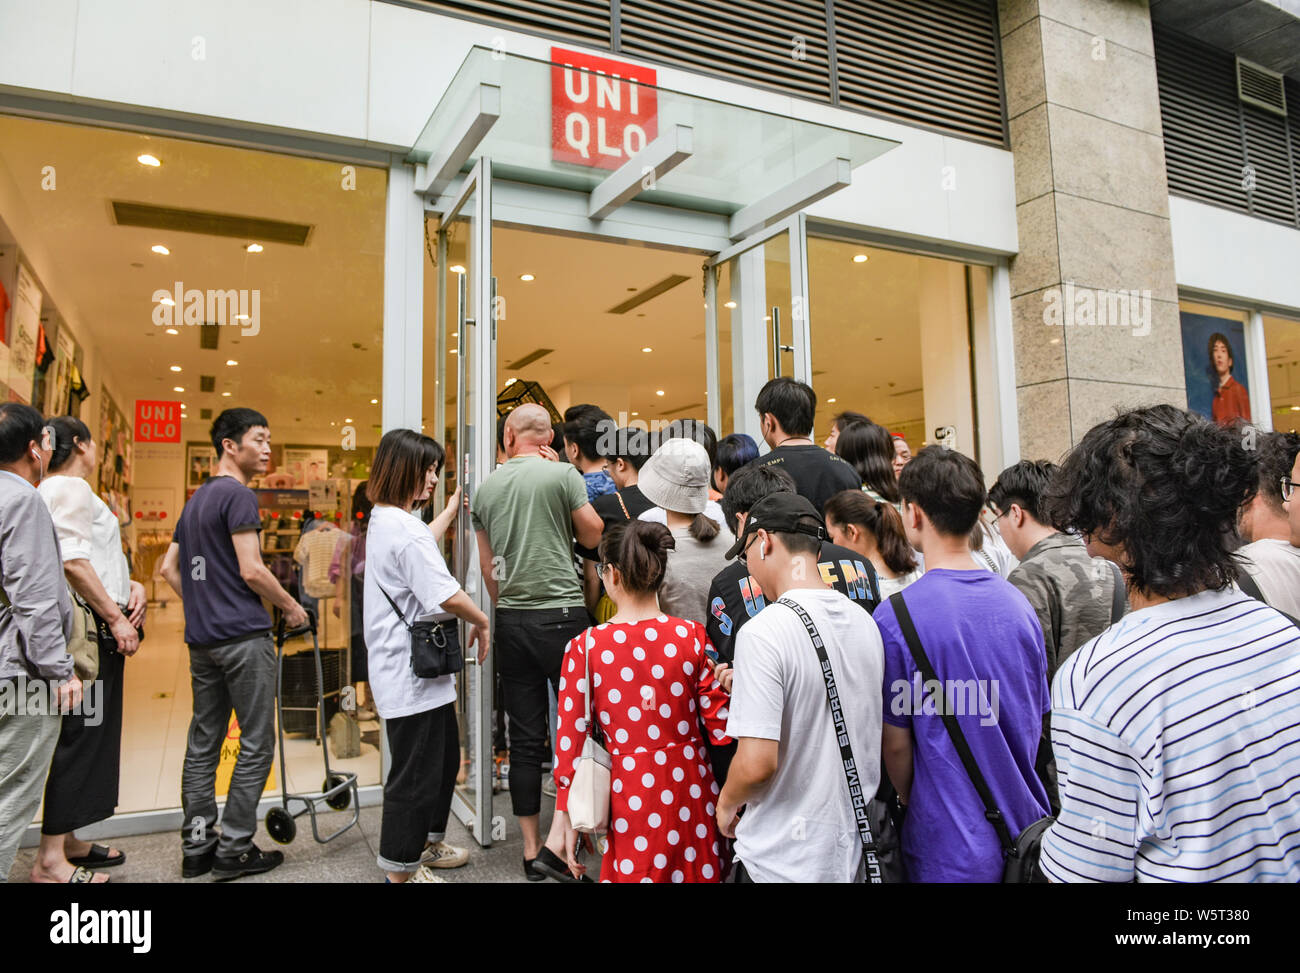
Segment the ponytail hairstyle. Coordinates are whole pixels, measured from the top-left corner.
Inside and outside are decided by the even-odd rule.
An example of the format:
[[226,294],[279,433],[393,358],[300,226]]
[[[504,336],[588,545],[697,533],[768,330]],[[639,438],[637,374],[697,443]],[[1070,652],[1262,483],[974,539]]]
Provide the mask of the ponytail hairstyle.
[[71,416],[60,416],[48,420],[47,424],[52,430],[52,443],[53,449],[49,466],[49,472],[56,472],[67,464],[75,452],[78,444],[88,445],[92,440],[92,435],[88,427],[78,418]]
[[1121,565],[1131,588],[1170,599],[1225,588],[1237,577],[1238,510],[1253,498],[1258,488],[1259,451],[1248,448],[1240,433],[1170,405],[1158,405],[1121,414],[1092,428],[1068,455],[1044,492],[1044,515],[1057,530],[1072,530],[1123,550]]
[[715,521],[701,512],[695,516],[688,529],[693,538],[703,543],[709,543],[717,537],[720,531],[720,525]]
[[894,439],[885,428],[869,420],[864,422],[851,422],[844,425],[835,444],[837,455],[853,466],[864,486],[874,491],[891,503],[898,503],[901,499],[893,466],[895,455]]
[[900,514],[891,504],[873,500],[860,490],[845,490],[827,499],[824,509],[825,517],[842,525],[854,524],[874,537],[881,557],[890,570],[898,574],[909,574],[917,568],[916,554],[908,542]]
[[634,594],[649,594],[657,592],[664,582],[669,551],[675,548],[675,541],[669,529],[665,525],[639,520],[614,523],[606,529],[598,546],[598,555],[601,561],[618,568],[623,588]]

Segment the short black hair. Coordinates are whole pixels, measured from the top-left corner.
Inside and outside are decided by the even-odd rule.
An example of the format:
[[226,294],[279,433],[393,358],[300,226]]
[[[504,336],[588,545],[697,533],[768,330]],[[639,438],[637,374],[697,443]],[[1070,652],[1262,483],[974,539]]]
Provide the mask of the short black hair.
[[779,538],[786,549],[792,555],[809,555],[815,557],[819,555],[822,543],[819,539],[808,534],[800,532],[770,531],[772,535]]
[[583,458],[590,460],[600,459],[598,444],[601,434],[614,428],[612,418],[602,409],[592,404],[581,404],[569,407],[564,413],[564,438],[566,443],[576,443]]
[[0,462],[7,463],[17,462],[30,448],[31,444],[41,442],[45,422],[42,413],[33,407],[22,403],[6,402],[0,404]]
[[1230,366],[1235,363],[1235,358],[1233,354],[1231,344],[1227,336],[1220,332],[1214,332],[1208,340],[1207,349],[1207,356],[1210,361],[1213,362],[1215,344],[1222,343],[1229,357]]
[[716,451],[715,468],[723,471],[729,477],[758,457],[759,453],[758,447],[752,437],[743,433],[732,433],[719,441]]
[[1169,599],[1227,587],[1237,576],[1236,548],[1241,544],[1237,528],[1238,509],[1256,494],[1259,472],[1259,451],[1245,448],[1240,433],[1168,404],[1126,411],[1092,428],[1067,456],[1045,495],[1045,514],[1058,530],[1073,530],[1124,550],[1121,566],[1133,588]]
[[988,499],[997,509],[999,513],[1006,513],[1013,504],[1019,505],[1028,515],[1041,524],[1045,523],[1042,508],[1042,498],[1050,481],[1060,468],[1048,460],[1031,461],[1023,460],[1002,471],[989,491]]
[[426,481],[427,471],[432,468],[440,472],[445,460],[445,452],[442,446],[431,437],[405,428],[396,428],[385,433],[375,451],[370,477],[366,485],[366,497],[373,504],[386,504],[406,509],[414,497],[420,493]]
[[747,514],[756,502],[771,494],[781,492],[798,493],[794,478],[788,472],[773,466],[751,466],[742,467],[729,479],[726,491],[719,503],[733,535],[739,536],[737,515],[741,513]]
[[1282,512],[1281,478],[1289,476],[1300,451],[1300,435],[1293,432],[1267,432],[1259,437],[1257,445],[1260,463],[1258,482],[1258,492],[1275,511]]
[[249,429],[260,426],[269,429],[269,423],[265,416],[253,409],[237,407],[223,410],[215,419],[210,431],[210,438],[219,458],[224,454],[223,441],[228,438],[240,445]]
[[787,435],[798,437],[806,437],[812,435],[815,416],[815,393],[811,387],[790,377],[780,377],[769,381],[761,388],[755,402],[755,409],[761,415],[771,413]]
[[651,454],[650,436],[647,431],[631,427],[625,427],[617,430],[612,437],[599,436],[600,456],[610,461],[621,459],[630,464],[635,470],[639,471]]
[[49,419],[48,424],[53,431],[51,444],[53,448],[49,466],[50,471],[56,471],[65,465],[73,453],[78,441],[86,445],[92,441],[92,434],[84,422],[76,417],[68,415]]
[[932,445],[924,448],[904,467],[899,479],[899,488],[903,499],[920,507],[937,530],[944,535],[965,537],[970,534],[977,523],[986,498],[982,474],[977,464],[964,454],[940,445]]

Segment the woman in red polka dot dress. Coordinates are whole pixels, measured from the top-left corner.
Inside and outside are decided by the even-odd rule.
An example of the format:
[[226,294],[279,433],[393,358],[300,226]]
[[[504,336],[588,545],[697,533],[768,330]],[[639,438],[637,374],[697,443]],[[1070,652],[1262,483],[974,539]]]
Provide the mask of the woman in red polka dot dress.
[[[562,663],[556,741],[557,814],[565,812],[576,760],[582,752],[590,717],[584,712],[585,674],[590,655],[591,707],[597,715],[611,759],[611,816],[600,880],[610,882],[720,882],[719,841],[715,816],[718,791],[700,729],[701,719],[712,739],[724,744],[730,670],[724,665],[714,668],[704,626],[660,613],[657,598],[674,538],[664,525],[633,521],[608,528],[599,547],[601,579],[619,611],[607,622],[589,629],[569,643]],[[574,851],[578,837],[564,815],[570,869],[583,871]]]

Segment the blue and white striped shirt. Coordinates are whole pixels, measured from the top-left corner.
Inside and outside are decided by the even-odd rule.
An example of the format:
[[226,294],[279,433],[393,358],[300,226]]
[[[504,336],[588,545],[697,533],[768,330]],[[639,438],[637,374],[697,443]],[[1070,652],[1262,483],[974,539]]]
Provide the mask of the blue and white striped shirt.
[[1232,590],[1206,592],[1135,611],[1072,654],[1057,672],[1052,689],[1052,739],[1059,775],[1062,812],[1042,840],[1041,868],[1052,881],[1300,881],[1300,630],[1270,607]]

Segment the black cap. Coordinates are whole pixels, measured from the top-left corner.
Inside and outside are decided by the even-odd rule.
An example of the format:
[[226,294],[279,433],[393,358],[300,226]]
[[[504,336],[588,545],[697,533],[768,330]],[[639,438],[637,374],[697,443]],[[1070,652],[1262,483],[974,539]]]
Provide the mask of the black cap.
[[736,557],[760,528],[769,532],[790,533],[803,533],[821,540],[826,540],[824,520],[810,501],[799,494],[784,492],[768,494],[756,502],[748,513],[742,534],[725,556],[729,559]]

